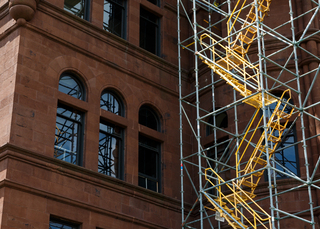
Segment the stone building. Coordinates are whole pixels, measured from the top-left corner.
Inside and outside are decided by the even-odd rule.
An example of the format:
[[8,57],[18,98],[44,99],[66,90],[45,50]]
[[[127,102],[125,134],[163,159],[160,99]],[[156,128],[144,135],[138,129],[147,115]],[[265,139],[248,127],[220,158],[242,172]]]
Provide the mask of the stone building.
[[29,0],[17,1],[0,2],[1,70],[0,116],[1,176],[1,228],[129,228],[178,228],[181,223],[179,168],[179,143],[177,43],[176,36],[177,32],[175,1],[76,0],[40,1]]
[[[181,227],[179,128],[179,97],[177,33],[177,1],[170,0],[0,0],[0,81],[0,181],[1,207],[0,228],[73,229],[144,229],[177,229]],[[185,94],[192,93],[194,87],[192,54],[182,49],[183,59],[181,63],[182,87]],[[218,106],[222,107],[232,100],[233,89],[220,82],[217,89],[219,99]],[[187,215],[196,197],[190,183],[185,182],[184,210]],[[191,129],[186,127],[183,132],[184,146],[191,155],[197,148]],[[224,113],[221,117],[221,128],[233,128],[234,115]],[[185,38],[193,33],[188,28],[187,12],[182,12],[181,33]],[[303,57],[301,68],[315,67],[319,61],[311,58]],[[203,145],[212,144],[212,131],[203,127]],[[205,91],[201,98],[207,109],[212,111],[210,92]],[[200,65],[201,82],[207,82],[209,69],[204,65]],[[308,41],[307,47],[314,52],[319,53],[317,39]],[[274,2],[275,15],[281,15],[281,7],[284,1]],[[270,49],[278,49],[277,42],[271,40],[268,44]],[[272,17],[267,24],[277,23],[282,17]],[[197,177],[198,170],[190,170],[190,177]],[[301,1],[297,1],[297,13],[302,5],[308,11]],[[223,33],[226,29],[221,25],[215,32]],[[289,37],[290,28],[284,27],[283,31]],[[260,192],[267,193],[267,181]],[[228,140],[229,136],[219,135],[222,140]],[[297,170],[297,174],[303,176],[305,171]],[[304,200],[299,198],[297,202],[303,206]],[[300,31],[305,26],[301,18]],[[192,213],[191,219],[198,217],[197,213]],[[220,20],[219,16],[213,15],[213,20]],[[281,184],[291,185],[288,179]],[[314,139],[313,148],[319,147]],[[243,108],[243,118],[248,111]],[[275,66],[271,71],[280,71]],[[316,92],[312,98],[318,98]]]

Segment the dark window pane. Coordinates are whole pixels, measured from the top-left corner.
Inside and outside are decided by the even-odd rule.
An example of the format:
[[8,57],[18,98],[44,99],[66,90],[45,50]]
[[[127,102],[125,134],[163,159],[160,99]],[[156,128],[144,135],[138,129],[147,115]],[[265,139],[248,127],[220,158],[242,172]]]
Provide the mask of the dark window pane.
[[80,144],[82,136],[82,115],[77,111],[70,108],[63,107],[58,105],[57,112],[56,124],[55,139],[55,144],[54,157],[67,162],[74,164],[80,164],[80,158],[81,148]]
[[160,129],[159,120],[157,116],[154,111],[147,106],[142,106],[139,111],[139,124],[141,124],[155,130],[159,131]]
[[63,74],[60,79],[59,82],[59,91],[60,91],[71,96],[79,99],[84,100],[84,93],[83,88],[80,84],[75,78],[74,76],[67,74]]
[[77,225],[67,222],[59,220],[53,219],[51,219],[49,225],[49,229],[79,229],[79,225]]
[[140,146],[139,149],[139,172],[151,177],[157,178],[157,169],[158,153],[142,146]]
[[157,5],[158,7],[158,0],[147,0],[153,4]]
[[160,143],[146,137],[140,135],[139,138],[139,186],[155,191],[159,192],[160,169]]
[[[277,147],[280,151],[277,151],[274,156],[275,156],[275,159],[278,164],[276,164],[276,168],[282,171],[287,172],[286,169],[290,171],[295,175],[299,175],[298,166],[298,160],[296,152],[296,146],[292,146],[292,145],[295,141],[295,136],[294,129],[293,127],[290,131],[287,129],[284,131],[283,136],[287,135],[286,136],[280,143],[279,147]],[[279,173],[275,175],[279,178],[283,178],[288,177],[283,174]],[[274,136],[278,136],[277,132]],[[285,148],[286,149],[281,150],[283,148]],[[282,165],[283,167],[279,166]]]
[[85,13],[85,0],[65,0],[64,3],[64,9],[69,12],[79,17],[84,19]]
[[156,54],[158,54],[159,36],[159,18],[153,14],[146,10],[142,8],[140,8],[140,47],[145,49],[150,52]]
[[147,189],[154,191],[158,192],[156,191],[158,191],[157,185],[157,182],[156,181],[148,180],[147,187]]
[[[228,126],[228,117],[226,112],[221,112],[223,113],[220,113],[215,116],[216,120],[216,127],[223,128],[227,128]],[[208,125],[206,128],[206,136],[208,136],[212,134],[213,132],[213,127]],[[208,119],[208,123],[212,125],[214,124],[213,116],[212,116]]]
[[160,148],[159,142],[156,141],[141,135],[139,137],[139,145],[143,145],[145,147],[150,148],[155,151],[159,151],[159,146]]
[[124,113],[122,108],[123,106],[121,101],[116,95],[111,92],[106,91],[102,93],[100,101],[100,107],[105,110],[109,111],[115,114],[122,116],[124,116]]
[[99,146],[98,170],[101,173],[117,178],[121,178],[122,162],[122,129],[113,125],[109,124],[104,124],[100,123]]
[[124,36],[125,12],[124,1],[118,0],[117,1],[105,0],[104,3],[104,12],[103,25],[104,29],[120,37],[124,38]]
[[146,178],[139,176],[138,183],[139,186],[142,187],[147,188],[146,183]]

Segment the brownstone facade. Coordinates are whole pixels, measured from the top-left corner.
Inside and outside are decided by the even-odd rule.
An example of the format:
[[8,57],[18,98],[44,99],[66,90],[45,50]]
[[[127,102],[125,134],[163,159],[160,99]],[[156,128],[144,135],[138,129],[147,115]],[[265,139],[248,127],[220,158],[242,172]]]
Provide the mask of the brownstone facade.
[[[179,112],[176,1],[170,0],[163,0],[156,5],[146,0],[126,0],[125,40],[103,29],[104,0],[90,0],[89,5],[89,15],[86,21],[64,10],[64,0],[0,0],[0,93],[0,194],[0,228],[26,228],[47,229],[52,219],[76,225],[83,229],[141,229],[153,228],[158,229],[181,228],[179,129]],[[81,163],[77,165],[55,158],[55,135],[58,103],[83,113],[83,129],[81,147]],[[98,173],[99,131],[99,124],[101,120],[123,128],[123,176],[119,179]],[[160,143],[158,193],[139,186],[139,136],[145,136]],[[155,15],[159,21],[159,43],[156,55],[140,47],[140,12],[142,8]],[[61,75],[66,72],[74,74],[83,85],[85,93],[83,101],[59,91],[59,82]],[[101,93],[106,90],[115,91],[123,103],[124,115],[120,116],[100,108]],[[139,123],[139,110],[144,104],[152,108],[159,119],[160,130],[155,130]],[[186,93],[191,92],[194,85],[192,74],[192,62],[185,58],[182,63],[183,87]],[[217,106],[221,107],[232,101],[233,90],[222,83],[217,89],[219,93]],[[183,132],[184,146],[191,154],[197,146],[192,139],[192,132],[187,126]],[[189,183],[185,182],[185,211],[189,210],[195,198],[194,192],[186,189]],[[202,103],[209,103],[206,109],[210,111],[210,93],[201,96]],[[318,45],[314,40],[307,44],[312,51],[319,52]],[[203,65],[201,81],[206,82],[208,75],[208,70]],[[263,196],[267,194],[266,181],[260,190]],[[204,145],[212,142],[212,135],[203,139]],[[296,204],[307,205],[305,199],[299,197]],[[305,63],[302,68],[319,64],[311,61]],[[271,40],[268,47],[272,49],[276,42]],[[187,19],[182,18],[182,27],[187,25]],[[224,28],[217,28],[217,33],[224,33]],[[190,31],[186,30],[181,33],[188,37]],[[191,170],[191,176],[197,176],[197,171]],[[230,111],[229,122],[235,119]],[[182,50],[182,55],[190,55],[187,51]],[[243,108],[243,117],[249,112]],[[284,185],[290,185],[290,181],[284,181]],[[292,192],[293,198],[300,193]],[[315,140],[313,148],[319,147]],[[243,118],[242,126],[247,125]]]
[[[179,169],[179,160],[178,75],[176,47],[176,13],[174,1],[162,1],[158,6],[145,1],[126,1],[126,40],[102,29],[104,0],[90,1],[90,14],[88,22],[64,10],[64,0],[53,1],[1,1],[1,51],[1,69],[0,118],[1,172],[1,228],[49,228],[49,223],[52,218],[73,223],[85,229],[104,228],[178,228],[181,223]],[[57,107],[58,103],[81,111],[84,116],[81,166],[76,165],[54,158],[54,149]],[[98,173],[99,127],[100,119],[119,126],[124,129],[123,170],[123,180]],[[161,144],[160,161],[161,170],[160,175],[159,193],[138,186],[138,138],[139,134],[152,138]],[[139,16],[140,6],[155,14],[161,21],[161,34],[160,56],[155,55],[139,47]],[[58,90],[59,80],[62,72],[71,72],[78,77],[84,87],[86,98],[82,101]],[[100,108],[100,95],[105,89],[116,91],[124,105],[125,115],[122,117]],[[139,109],[144,103],[153,108],[160,120],[160,132],[139,124]]]

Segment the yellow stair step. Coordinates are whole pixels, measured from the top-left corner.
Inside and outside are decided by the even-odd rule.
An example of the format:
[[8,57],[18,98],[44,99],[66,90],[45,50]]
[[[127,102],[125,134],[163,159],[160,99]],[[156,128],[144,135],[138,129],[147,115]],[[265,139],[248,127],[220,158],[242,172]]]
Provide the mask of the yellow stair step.
[[221,59],[215,62],[219,65],[219,66],[225,69],[230,70],[231,70],[237,66],[243,63],[242,62],[240,59],[233,55],[228,55],[228,56]]
[[[247,16],[249,18],[253,20],[251,21],[255,21],[256,19],[256,14],[251,10]],[[259,17],[259,21],[263,21],[261,17]]]
[[234,43],[232,46],[232,50],[240,54],[244,54],[248,51],[246,49],[241,46]]
[[281,139],[278,137],[270,134],[266,135],[268,136],[268,140],[275,143],[279,142]]
[[277,122],[271,122],[270,125],[270,127],[275,129],[281,131],[285,129],[285,126],[282,125]]
[[283,111],[280,111],[276,112],[276,115],[281,118],[284,119],[289,119],[291,116],[291,114],[289,114]]
[[263,166],[266,166],[267,162],[267,161],[261,158],[257,157],[256,156],[253,160],[253,162],[255,162]]
[[253,38],[251,38],[242,34],[243,33],[240,33],[239,37],[239,41],[240,40],[243,42],[247,44],[251,44],[253,40]]
[[[264,146],[260,146],[258,149],[263,152],[266,152],[266,148]],[[271,154],[272,154],[274,150],[272,148],[268,148],[268,153]]]
[[260,6],[259,4],[258,10],[262,12],[263,13],[265,13],[269,11],[269,7],[267,6],[265,6],[261,4]]
[[[249,169],[247,173],[251,173],[254,172],[252,175],[257,177],[261,177],[263,175],[264,171],[255,172],[255,170],[256,169]],[[242,172],[241,170],[240,172]]]
[[253,26],[246,22],[245,22],[242,27],[243,28],[247,28],[244,30],[246,30],[251,33],[254,34],[257,32],[257,29]]
[[[235,201],[237,202],[244,200],[242,201],[246,201],[250,199],[246,197],[248,196],[253,199],[257,195],[255,195],[250,192],[243,190],[240,191],[237,191],[238,197],[235,193],[230,194],[225,196],[226,197],[223,197],[224,200],[229,202],[234,203]],[[243,199],[241,200],[240,200],[238,196],[240,196]],[[246,194],[248,195],[245,195]]]
[[247,228],[249,227],[243,224],[241,223],[243,222],[238,221],[238,223],[242,225],[242,227],[240,226],[235,222],[230,223],[230,225],[236,228],[240,228],[245,227],[243,228]]
[[[242,218],[237,217],[234,213],[229,214],[237,221],[239,222],[241,219]],[[231,219],[232,219],[232,218],[226,215],[226,218]],[[233,212],[233,211],[232,210],[232,212]]]
[[241,183],[241,184],[250,188],[256,188],[257,186],[258,185],[254,183],[246,180],[243,180]]
[[[256,107],[254,108],[258,108],[262,107],[262,92],[244,100],[243,103],[246,103],[250,105]],[[265,93],[264,95],[265,101],[265,106],[267,106],[273,103],[278,101],[277,98],[274,97]]]
[[222,200],[218,198],[213,200],[216,202],[221,206],[225,206],[226,204],[226,202],[222,201],[220,201]]

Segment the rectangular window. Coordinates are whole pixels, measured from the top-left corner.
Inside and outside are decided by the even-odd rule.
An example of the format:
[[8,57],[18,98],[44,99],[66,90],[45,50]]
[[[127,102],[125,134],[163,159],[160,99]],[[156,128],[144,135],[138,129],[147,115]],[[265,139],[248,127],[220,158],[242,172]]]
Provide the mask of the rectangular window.
[[100,123],[99,144],[98,172],[103,173],[103,174],[117,178],[123,179],[123,129],[114,125],[107,123],[106,124]]
[[140,47],[154,54],[159,55],[160,37],[160,28],[159,24],[160,20],[157,16],[148,11],[143,8],[140,8]]
[[103,23],[103,27],[105,30],[125,39],[125,1],[123,0],[104,0],[104,10]]
[[[277,109],[277,103],[275,102],[269,105],[265,115],[269,118],[272,117],[272,114],[275,113],[274,120],[280,119],[280,125],[286,125],[286,129],[280,130],[276,128],[268,130],[269,139],[268,144],[269,149],[274,149],[274,158],[275,168],[285,173],[278,172],[277,171],[275,175],[277,179],[289,178],[291,177],[285,174],[293,174],[300,177],[299,161],[298,150],[297,145],[295,145],[296,139],[296,132],[295,125],[290,128],[292,122],[289,122],[286,124],[287,120],[278,116],[280,114],[291,114],[293,108],[289,105],[283,102],[291,103],[290,97],[285,92],[281,94],[274,94],[279,97],[283,99],[283,101]],[[281,141],[276,141],[279,137],[281,135]],[[265,172],[266,181],[267,179],[267,172]],[[274,171],[272,169],[272,174]]]
[[50,221],[49,225],[49,229],[79,229],[80,227],[80,225],[68,222],[63,220],[57,219],[55,219],[51,218]]
[[56,126],[55,137],[55,144],[54,157],[67,162],[74,164],[81,165],[82,161],[82,152],[83,130],[83,114],[75,109],[62,105],[58,105],[57,110]]
[[156,192],[160,192],[160,186],[159,188],[160,178],[160,143],[149,138],[139,135],[139,186],[152,190]]
[[64,10],[68,11],[68,12],[77,16],[83,19],[88,20],[89,20],[89,0],[65,0],[64,3]]

